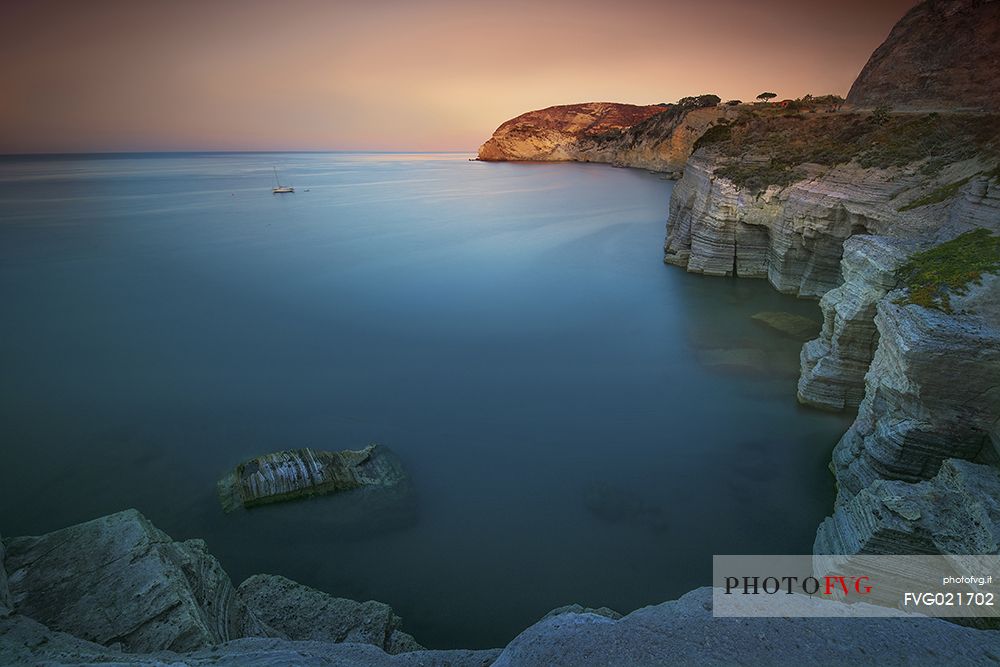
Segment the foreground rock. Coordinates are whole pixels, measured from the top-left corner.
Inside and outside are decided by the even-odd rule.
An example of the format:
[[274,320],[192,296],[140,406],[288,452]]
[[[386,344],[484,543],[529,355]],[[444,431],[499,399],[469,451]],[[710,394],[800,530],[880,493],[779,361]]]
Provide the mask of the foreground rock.
[[373,644],[391,654],[424,649],[412,637],[400,630],[401,620],[388,605],[376,601],[360,602],[331,596],[283,577],[272,575],[255,575],[242,583],[237,592],[252,612],[283,638],[299,640]]
[[1000,471],[990,466],[949,459],[931,480],[917,483],[877,480],[837,508],[818,528],[813,553],[824,554],[1000,554]]
[[930,0],[919,4],[908,12],[894,27],[885,42],[874,52],[850,90],[846,101],[856,105],[871,106],[882,104],[908,109],[940,109],[961,108],[1000,111],[1000,80],[994,75],[1000,58],[1000,3],[995,0]]
[[223,508],[227,511],[355,489],[362,487],[390,487],[405,482],[406,476],[397,458],[385,448],[374,444],[363,449],[332,452],[307,448],[266,454],[241,463],[218,483],[218,492]]
[[1,534],[0,536],[0,617],[4,616],[10,612],[10,606],[9,591],[6,571],[5,566],[5,548]]
[[701,587],[676,601],[640,609],[617,621],[593,614],[562,614],[537,623],[513,640],[494,663],[495,667],[550,667],[591,665],[639,667],[669,665],[953,665],[994,665],[1000,655],[1000,634],[966,628],[937,619],[775,618],[712,618],[712,589]]
[[100,644],[119,645],[127,652],[146,652],[162,650],[190,651],[250,634],[268,634],[236,597],[229,577],[199,539],[176,543],[133,509],[36,537],[19,537],[6,540],[6,562],[12,603],[16,611],[48,626]]
[[261,638],[244,638],[209,648],[183,653],[164,651],[145,654],[125,653],[52,630],[24,616],[16,615],[0,619],[0,665],[96,665],[130,667],[176,667],[185,666],[238,667],[329,667],[333,665],[340,667],[486,667],[494,661],[501,650],[470,651],[466,650],[420,651],[392,656],[373,645]]

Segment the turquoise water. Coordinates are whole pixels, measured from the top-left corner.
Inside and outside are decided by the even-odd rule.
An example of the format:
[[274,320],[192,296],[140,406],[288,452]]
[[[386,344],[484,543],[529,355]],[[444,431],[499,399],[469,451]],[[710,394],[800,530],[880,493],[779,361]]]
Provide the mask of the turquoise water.
[[[763,282],[696,277],[660,262],[670,183],[644,172],[594,165],[477,163],[462,155],[330,154],[196,154],[0,158],[0,295],[4,308],[0,373],[0,533],[35,534],[133,506],[175,538],[202,537],[237,582],[257,571],[281,574],[345,597],[391,603],[417,639],[429,647],[500,646],[553,607],[574,602],[629,611],[709,583],[712,553],[808,553],[816,525],[831,507],[834,488],[825,464],[847,420],[797,407],[794,396],[799,346],[750,320],[758,310],[784,310],[819,319],[817,303],[779,295]],[[412,475],[412,494],[383,506],[322,499],[224,516],[213,493],[216,479],[242,458],[289,447],[357,448],[371,440],[393,447]],[[271,195],[272,165],[299,191],[293,195]]]

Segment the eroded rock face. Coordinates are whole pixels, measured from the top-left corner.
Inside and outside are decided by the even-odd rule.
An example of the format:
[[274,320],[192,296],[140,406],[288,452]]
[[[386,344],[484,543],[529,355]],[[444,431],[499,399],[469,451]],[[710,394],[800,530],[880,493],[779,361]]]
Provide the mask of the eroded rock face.
[[824,320],[821,336],[804,345],[801,354],[801,373],[798,385],[798,398],[803,404],[833,410],[857,407],[864,397],[865,387],[864,379],[878,344],[878,334],[874,321],[877,303],[897,284],[896,273],[910,255],[924,245],[918,242],[871,235],[858,235],[845,240],[841,269],[844,283],[828,292],[819,300]]
[[254,575],[241,584],[237,592],[253,614],[280,634],[283,639],[371,644],[391,654],[424,649],[412,637],[400,630],[401,620],[388,605],[377,601],[357,602],[349,599],[337,598],[280,576],[272,575]]
[[100,644],[118,645],[131,652],[166,650],[186,651],[213,645],[261,629],[236,597],[230,580],[215,558],[208,554],[202,541],[175,542],[133,509],[39,536],[8,539],[6,561],[12,603],[16,611],[48,626]]
[[841,505],[819,526],[814,546],[815,554],[996,554],[1000,549],[1000,472],[994,467],[950,458],[942,464],[937,474],[929,480],[916,483],[877,480]]
[[1000,276],[986,275],[980,285],[971,285],[966,295],[952,295],[954,314],[897,302],[905,294],[892,291],[878,303],[875,321],[879,334],[879,344],[866,377],[866,391],[855,422],[835,448],[832,463],[838,484],[838,504],[844,503],[878,479],[917,481],[933,478],[944,459],[957,458],[973,461],[992,461],[996,459],[995,427],[1000,413]]
[[406,476],[397,458],[385,448],[373,444],[361,450],[348,450],[332,452],[307,448],[270,453],[242,462],[218,483],[218,493],[223,507],[227,512],[242,507],[250,507],[366,487],[390,487],[405,481]]
[[1000,79],[995,75],[1000,56],[1000,2],[993,0],[926,0],[910,10],[894,27],[885,42],[874,52],[852,87],[847,98],[848,103],[864,106],[887,104],[898,109],[925,109],[929,110],[963,108],[1000,111]]

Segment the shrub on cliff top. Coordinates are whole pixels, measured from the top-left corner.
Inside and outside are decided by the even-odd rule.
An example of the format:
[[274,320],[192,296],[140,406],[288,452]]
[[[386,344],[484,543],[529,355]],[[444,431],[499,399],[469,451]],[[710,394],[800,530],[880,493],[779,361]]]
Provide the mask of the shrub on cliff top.
[[1000,272],[1000,237],[994,236],[986,229],[975,229],[926,251],[914,254],[897,274],[909,292],[907,296],[895,302],[901,304],[915,304],[951,314],[950,293],[964,294],[971,283],[979,284],[982,274]]

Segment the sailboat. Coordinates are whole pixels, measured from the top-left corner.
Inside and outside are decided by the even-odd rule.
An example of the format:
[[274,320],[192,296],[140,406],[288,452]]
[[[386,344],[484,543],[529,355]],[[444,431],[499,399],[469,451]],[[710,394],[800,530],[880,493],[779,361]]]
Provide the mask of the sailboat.
[[278,178],[276,167],[273,167],[275,179],[276,187],[272,188],[272,193],[275,194],[290,193],[294,193],[294,188],[290,186],[282,186]]

